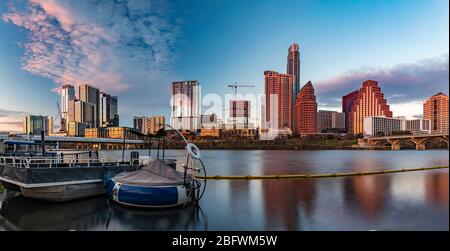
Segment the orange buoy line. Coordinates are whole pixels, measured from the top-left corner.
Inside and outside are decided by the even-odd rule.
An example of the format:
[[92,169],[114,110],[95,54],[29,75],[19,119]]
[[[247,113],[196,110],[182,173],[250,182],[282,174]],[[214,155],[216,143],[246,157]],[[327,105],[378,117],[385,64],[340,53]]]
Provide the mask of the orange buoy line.
[[248,175],[226,176],[217,175],[213,176],[203,176],[199,175],[195,178],[202,179],[214,179],[218,180],[225,179],[248,179],[246,180],[253,179],[285,179],[304,178],[308,179],[313,178],[322,178],[341,177],[352,176],[373,175],[405,172],[420,171],[449,168],[449,166],[433,166],[431,167],[427,167],[407,169],[382,170],[376,171],[358,172],[336,173],[312,174],[290,174],[268,175]]

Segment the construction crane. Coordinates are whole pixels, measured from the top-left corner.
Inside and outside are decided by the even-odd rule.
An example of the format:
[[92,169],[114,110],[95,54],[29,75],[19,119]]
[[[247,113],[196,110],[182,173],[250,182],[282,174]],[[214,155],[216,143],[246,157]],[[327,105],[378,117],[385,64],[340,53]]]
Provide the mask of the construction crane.
[[230,84],[227,86],[234,89],[234,97],[236,97],[237,93],[237,88],[240,87],[256,87],[253,85],[239,85],[236,81],[234,84]]

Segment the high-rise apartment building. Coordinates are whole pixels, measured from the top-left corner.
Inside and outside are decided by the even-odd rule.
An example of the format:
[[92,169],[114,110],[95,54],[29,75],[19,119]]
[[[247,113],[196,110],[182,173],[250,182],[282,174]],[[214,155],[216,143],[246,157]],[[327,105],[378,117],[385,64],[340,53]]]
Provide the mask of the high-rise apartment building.
[[294,131],[298,134],[310,134],[317,133],[317,105],[316,98],[313,86],[310,80],[300,90],[297,96],[295,108],[295,113],[294,117],[295,121],[295,126]]
[[97,88],[93,86],[86,84],[79,86],[79,99],[84,102],[88,103],[94,106],[94,115],[93,113],[94,120],[92,124],[92,127],[99,127],[100,125],[99,115],[100,113],[100,90]]
[[449,133],[449,100],[448,96],[441,92],[439,92],[426,100],[423,105],[423,115],[424,119],[429,119],[431,122],[431,133]]
[[171,123],[174,128],[182,130],[190,130],[195,131],[199,129],[200,123],[199,119],[200,113],[200,86],[198,81],[192,80],[194,81],[178,81],[172,82],[172,98]]
[[348,133],[356,134],[360,134],[364,133],[364,118],[371,116],[381,116],[392,117],[392,111],[390,111],[389,107],[379,86],[377,81],[368,80],[363,83],[361,88],[356,95],[355,99],[352,105],[348,116],[349,124]]
[[292,75],[288,74],[284,74],[272,71],[264,71],[265,79],[265,97],[266,125],[267,129],[271,128],[280,130],[281,129],[292,129],[293,109],[292,103],[293,91],[293,80]]

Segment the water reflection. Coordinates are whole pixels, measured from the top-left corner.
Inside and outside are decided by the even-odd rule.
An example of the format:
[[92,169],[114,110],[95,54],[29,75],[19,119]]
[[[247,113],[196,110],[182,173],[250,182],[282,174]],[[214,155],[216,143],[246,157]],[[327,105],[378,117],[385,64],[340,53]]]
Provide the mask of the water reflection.
[[0,212],[4,219],[7,223],[6,230],[166,230],[170,229],[177,230],[194,230],[196,225],[196,221],[200,216],[201,212],[197,212],[196,207],[182,208],[177,208],[166,210],[140,210],[121,206],[114,203],[110,203],[107,198],[102,196],[62,203],[53,203],[43,202],[25,198],[21,196],[3,203]]
[[161,210],[145,210],[126,207],[111,203],[110,222],[106,225],[104,229],[100,228],[95,228],[101,230],[195,230],[196,226],[197,217],[200,217],[195,207],[180,208],[176,208]]
[[426,175],[425,180],[426,197],[428,201],[434,204],[441,205],[449,205],[449,177],[448,173],[430,173]]
[[295,230],[300,229],[299,221],[301,221],[302,214],[300,213],[305,212],[305,217],[310,217],[314,210],[314,198],[316,197],[315,184],[316,180],[266,180],[262,181],[263,193],[263,197],[267,229]]
[[92,198],[63,203],[51,203],[38,201],[25,198],[21,196],[4,202],[0,210],[0,214],[3,215],[14,229],[27,230],[88,230],[99,225],[104,225],[107,218],[107,209],[105,199],[101,197]]
[[344,188],[345,202],[353,204],[359,208],[363,212],[364,216],[368,217],[370,219],[374,219],[378,217],[382,210],[386,201],[389,189],[390,182],[389,175],[379,175],[375,176],[369,176],[355,177],[347,178],[344,183]]
[[[400,230],[448,230],[449,184],[448,170],[431,171],[322,179],[247,180],[214,180],[208,181],[206,192],[199,212],[194,208],[176,208],[168,210],[140,210],[123,207],[109,201],[104,196],[65,203],[46,203],[8,195],[4,193],[0,195],[0,229],[19,230],[195,230],[364,230],[377,229]],[[297,173],[315,173],[361,171],[441,165],[448,165],[448,151],[244,151],[202,151],[209,175],[225,175]],[[168,151],[166,155],[177,158],[181,164],[184,160],[184,151]]]

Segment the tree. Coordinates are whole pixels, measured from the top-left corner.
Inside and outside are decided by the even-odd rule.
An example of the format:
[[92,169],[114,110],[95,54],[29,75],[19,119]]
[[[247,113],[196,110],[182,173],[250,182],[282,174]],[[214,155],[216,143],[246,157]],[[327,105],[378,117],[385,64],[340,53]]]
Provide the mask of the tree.
[[384,137],[385,135],[385,133],[381,131],[380,131],[376,133],[376,137]]

